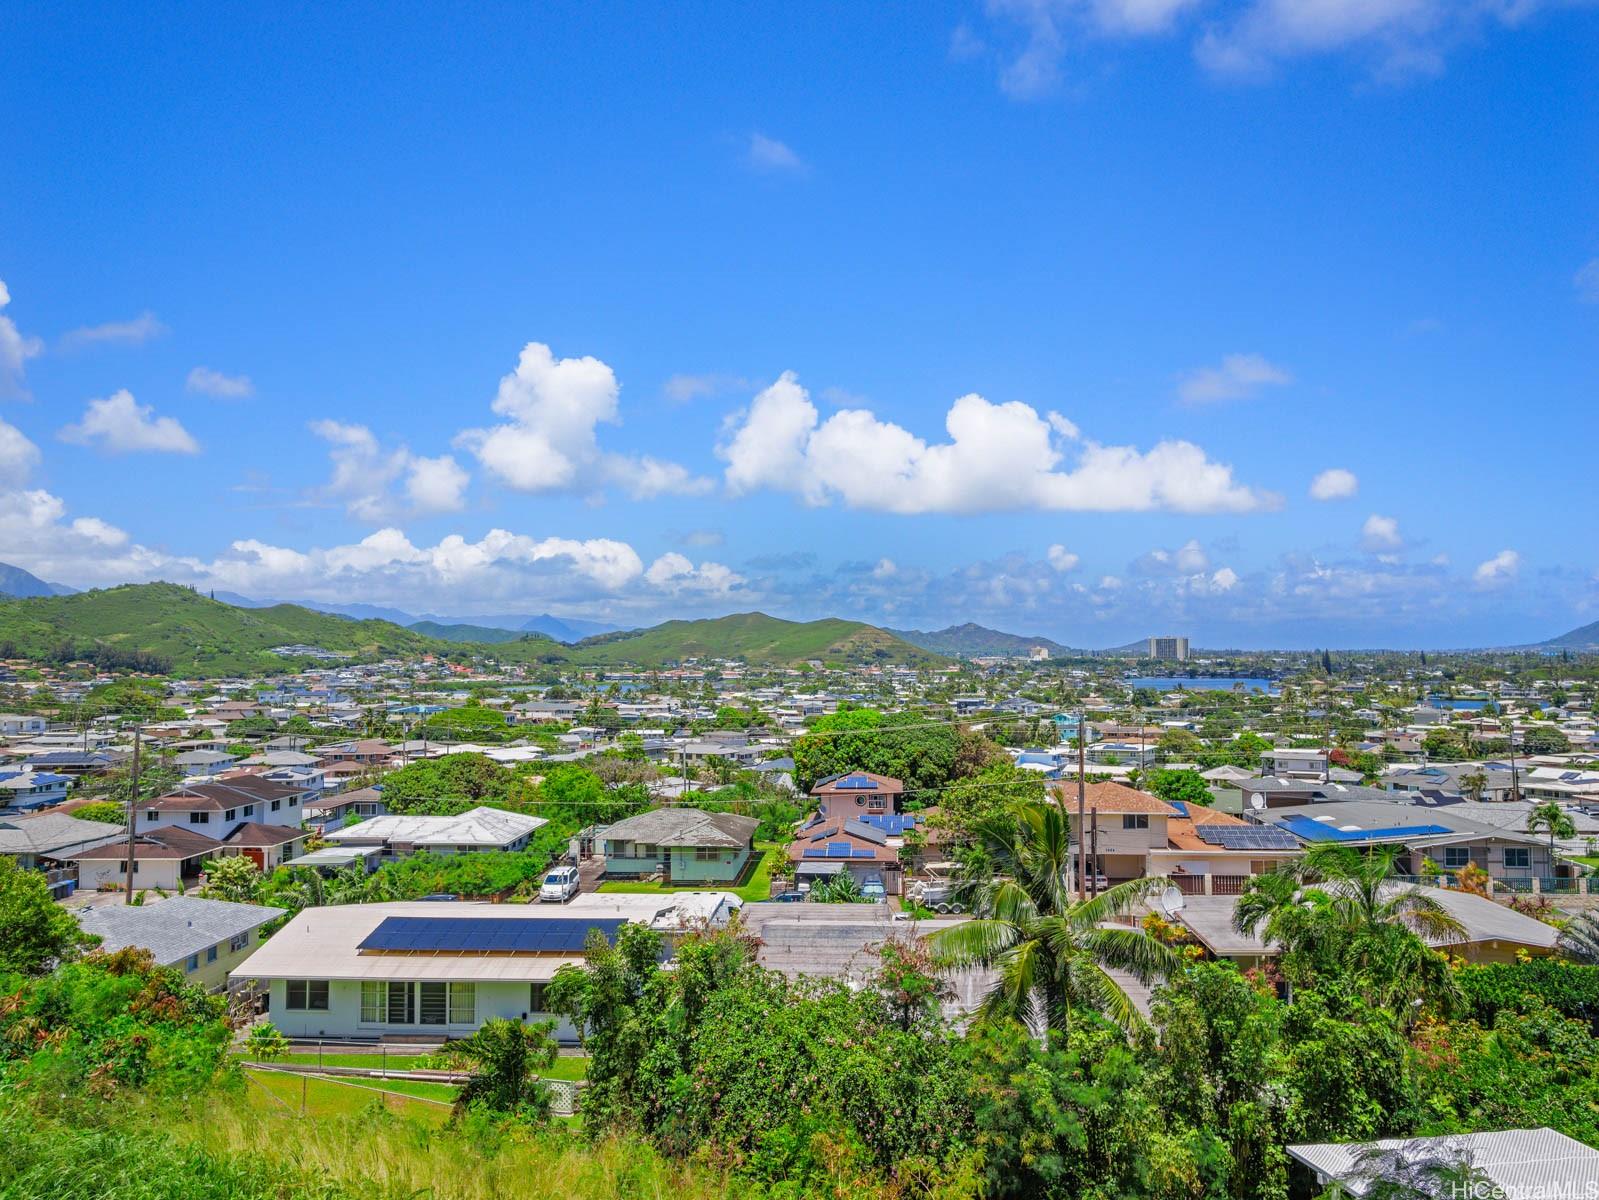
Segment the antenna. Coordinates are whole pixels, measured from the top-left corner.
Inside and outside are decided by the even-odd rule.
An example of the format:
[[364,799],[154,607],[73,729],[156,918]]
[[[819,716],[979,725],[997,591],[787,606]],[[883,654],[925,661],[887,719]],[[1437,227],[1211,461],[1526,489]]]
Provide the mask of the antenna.
[[1251,808],[1256,811],[1263,811],[1266,807],[1266,799],[1263,793],[1256,792],[1251,794],[1250,799]]
[[1180,889],[1175,886],[1168,886],[1162,893],[1160,897],[1160,903],[1167,916],[1175,918],[1179,912],[1183,909],[1185,902],[1184,896]]

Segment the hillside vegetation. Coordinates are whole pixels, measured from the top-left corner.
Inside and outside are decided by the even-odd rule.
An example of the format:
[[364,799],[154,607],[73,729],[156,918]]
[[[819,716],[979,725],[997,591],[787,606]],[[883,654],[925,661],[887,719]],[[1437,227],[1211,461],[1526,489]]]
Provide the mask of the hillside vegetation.
[[153,583],[89,591],[72,595],[0,601],[0,644],[22,658],[49,659],[63,657],[68,648],[85,657],[96,648],[148,654],[160,661],[153,666],[188,675],[209,676],[281,669],[286,660],[269,652],[276,646],[302,644],[359,657],[434,651],[444,644],[382,620],[356,621],[291,605],[246,609],[215,601],[180,585]]
[[878,662],[902,664],[925,664],[937,661],[938,657],[885,630],[867,624],[834,618],[796,623],[756,612],[703,620],[667,622],[644,630],[608,634],[586,639],[571,648],[570,660],[579,664],[659,666],[689,658],[739,658],[759,665],[792,665],[815,659],[825,662]]
[[608,633],[566,647],[543,634],[424,622],[408,628],[380,619],[357,620],[287,604],[261,608],[236,607],[170,583],[118,586],[66,596],[0,600],[0,656],[59,662],[88,657],[107,669],[133,669],[198,677],[272,672],[295,661],[272,653],[278,646],[305,645],[364,660],[394,655],[456,655],[476,653],[511,661],[657,667],[691,658],[740,658],[761,665],[791,665],[809,660],[924,664],[939,658],[877,627],[839,619],[792,623],[756,612],[700,621],[673,621],[641,631]]
[[1078,653],[1063,645],[1045,637],[1031,637],[1003,632],[969,622],[934,631],[892,629],[887,631],[904,640],[933,653],[954,657],[1003,656],[1028,656],[1035,646],[1044,646],[1052,657],[1070,657]]

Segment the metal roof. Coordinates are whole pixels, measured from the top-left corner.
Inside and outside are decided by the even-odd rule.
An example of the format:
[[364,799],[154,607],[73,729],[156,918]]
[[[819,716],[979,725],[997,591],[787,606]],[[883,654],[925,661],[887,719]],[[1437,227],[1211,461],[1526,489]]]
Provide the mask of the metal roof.
[[[1468,1164],[1492,1185],[1492,1194],[1510,1200],[1543,1200],[1548,1197],[1585,1195],[1599,1175],[1599,1151],[1552,1129],[1542,1128],[1385,1140],[1369,1143],[1332,1143],[1289,1145],[1288,1154],[1317,1173],[1323,1182],[1338,1181],[1360,1196],[1370,1189],[1372,1181],[1366,1177],[1365,1160],[1374,1153],[1408,1165],[1431,1162]],[[1462,1194],[1478,1195],[1465,1183]]]

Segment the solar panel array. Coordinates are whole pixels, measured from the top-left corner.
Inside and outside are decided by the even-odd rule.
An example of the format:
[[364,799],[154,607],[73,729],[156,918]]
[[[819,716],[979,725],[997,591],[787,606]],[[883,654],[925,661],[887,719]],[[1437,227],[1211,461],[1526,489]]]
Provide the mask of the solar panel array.
[[830,842],[824,847],[806,847],[803,851],[803,857],[809,859],[858,859],[873,860],[876,856],[873,850],[855,848],[848,842]]
[[915,827],[918,822],[916,814],[863,814],[854,818],[857,822],[879,829],[892,836],[898,836]]
[[1439,825],[1403,826],[1384,828],[1343,830],[1310,817],[1296,814],[1278,819],[1277,824],[1301,839],[1312,841],[1353,842],[1455,834],[1455,829]]
[[835,789],[844,790],[875,790],[878,785],[871,777],[861,774],[852,774],[836,781],[834,785]]
[[1208,844],[1231,850],[1292,850],[1298,848],[1299,842],[1286,831],[1275,827],[1261,826],[1202,825],[1197,826],[1197,832],[1201,839]]
[[589,920],[577,918],[478,918],[393,916],[385,918],[358,946],[358,950],[402,952],[469,953],[580,953],[590,930],[599,929],[613,943],[618,929],[626,922],[620,919]]

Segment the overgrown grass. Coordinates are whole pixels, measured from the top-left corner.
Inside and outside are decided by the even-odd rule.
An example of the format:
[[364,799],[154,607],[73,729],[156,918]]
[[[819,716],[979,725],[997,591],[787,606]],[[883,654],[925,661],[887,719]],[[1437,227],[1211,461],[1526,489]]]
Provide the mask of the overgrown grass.
[[670,885],[645,881],[613,881],[601,884],[598,890],[602,893],[629,894],[668,894],[684,891],[732,891],[747,903],[770,900],[772,873],[781,849],[773,845],[757,845],[757,851],[761,856],[747,882],[742,886],[730,888],[714,883]]
[[[439,1068],[437,1056],[428,1053],[407,1051],[399,1052],[391,1049],[386,1053],[345,1053],[326,1051],[319,1056],[316,1052],[292,1052],[275,1059],[274,1063],[289,1065],[309,1065],[395,1071]],[[543,1073],[545,1077],[562,1080],[581,1080],[587,1077],[588,1058],[580,1055],[561,1055],[551,1067]]]
[[361,1111],[302,1119],[269,1104],[274,1111],[247,1106],[242,1096],[225,1094],[197,1099],[191,1107],[88,1104],[55,1120],[18,1101],[0,1107],[0,1200],[46,1197],[56,1200],[387,1200],[499,1200],[508,1196],[536,1200],[732,1200],[760,1193],[711,1170],[665,1160],[644,1142],[616,1138],[589,1145],[560,1126],[544,1133],[510,1134],[484,1122],[457,1128],[432,1126],[382,1108],[374,1097]]

